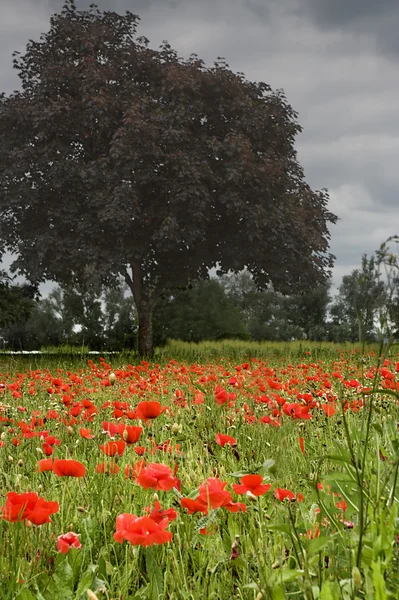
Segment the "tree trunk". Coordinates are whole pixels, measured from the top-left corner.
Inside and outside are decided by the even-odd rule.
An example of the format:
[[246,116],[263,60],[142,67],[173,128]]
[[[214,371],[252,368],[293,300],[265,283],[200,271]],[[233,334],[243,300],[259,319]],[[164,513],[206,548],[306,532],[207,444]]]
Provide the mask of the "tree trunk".
[[153,334],[152,317],[155,300],[155,296],[148,293],[143,283],[143,276],[140,263],[137,259],[131,263],[131,274],[127,271],[123,273],[125,280],[132,292],[138,315],[139,324],[138,339],[138,351],[141,357],[151,358],[153,355]]
[[152,306],[148,300],[142,300],[137,308],[139,321],[138,342],[138,351],[141,357],[151,358],[153,355],[153,343]]

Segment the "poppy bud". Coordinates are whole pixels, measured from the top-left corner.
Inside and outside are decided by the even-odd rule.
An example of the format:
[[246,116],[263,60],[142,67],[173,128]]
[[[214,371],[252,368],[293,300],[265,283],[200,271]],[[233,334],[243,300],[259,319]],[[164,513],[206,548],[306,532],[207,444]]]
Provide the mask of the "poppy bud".
[[73,435],[73,427],[72,427],[69,425],[68,424],[67,431],[70,434],[68,435]]
[[256,600],[263,600],[264,596],[263,596],[262,592],[259,592],[256,597]]
[[8,460],[11,464],[14,460],[15,459],[11,456],[8,456]]
[[157,493],[154,493],[153,497],[154,501],[154,502],[158,502],[159,501],[159,497]]
[[352,580],[355,587],[355,588],[360,589],[362,585],[362,579],[361,574],[358,568],[359,567],[354,566],[352,569]]
[[257,497],[249,490],[247,490],[245,494],[248,499],[256,502],[257,501]]
[[116,381],[116,377],[115,373],[112,372],[110,373],[108,378],[111,385],[114,385]]
[[5,441],[7,436],[6,432],[3,431],[0,436],[1,441]]
[[87,591],[88,600],[99,600],[97,595],[92,591],[89,588]]
[[18,460],[18,465],[19,467],[23,466],[23,460],[21,459]]
[[128,430],[124,429],[122,435],[123,440],[126,441],[127,441],[127,440],[129,436]]
[[172,434],[176,435],[179,431],[179,424],[177,423],[173,423],[172,428],[171,427]]

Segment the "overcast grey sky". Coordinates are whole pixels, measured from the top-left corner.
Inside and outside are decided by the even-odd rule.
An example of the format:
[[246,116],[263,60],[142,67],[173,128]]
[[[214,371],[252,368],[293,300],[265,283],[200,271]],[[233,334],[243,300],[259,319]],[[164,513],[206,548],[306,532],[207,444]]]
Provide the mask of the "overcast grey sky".
[[[128,9],[142,18],[138,33],[149,38],[151,46],[156,47],[166,38],[183,58],[194,52],[210,64],[219,56],[225,57],[233,71],[243,71],[248,79],[265,81],[275,88],[283,88],[290,103],[299,114],[298,119],[304,130],[297,140],[299,159],[304,167],[308,183],[315,188],[327,187],[330,194],[330,209],[341,218],[337,225],[331,227],[331,250],[337,256],[333,283],[338,284],[343,275],[358,267],[363,253],[371,254],[388,236],[399,233],[399,35],[399,0],[97,0],[99,8],[123,12]],[[61,9],[64,0],[0,0],[0,91],[10,92],[20,86],[12,66],[12,50],[23,50],[29,38],[37,39],[49,26],[49,16]],[[86,8],[92,1],[76,0],[77,8]]]

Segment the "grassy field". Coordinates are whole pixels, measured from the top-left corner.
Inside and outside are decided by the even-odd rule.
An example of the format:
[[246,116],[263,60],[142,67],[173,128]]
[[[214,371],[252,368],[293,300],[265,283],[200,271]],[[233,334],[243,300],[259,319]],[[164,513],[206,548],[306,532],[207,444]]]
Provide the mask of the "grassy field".
[[310,343],[272,344],[228,341],[219,343],[187,344],[172,342],[157,352],[151,364],[128,354],[97,357],[60,355],[24,357],[0,356],[0,597],[5,600],[158,599],[204,600],[305,598],[310,599],[399,598],[397,484],[399,463],[397,349]]

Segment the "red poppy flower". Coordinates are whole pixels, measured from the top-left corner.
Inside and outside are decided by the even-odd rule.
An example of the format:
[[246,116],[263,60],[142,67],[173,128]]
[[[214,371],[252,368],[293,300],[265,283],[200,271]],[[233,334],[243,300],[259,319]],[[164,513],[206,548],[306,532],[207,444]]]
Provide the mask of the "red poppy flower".
[[341,500],[343,501],[336,502],[336,507],[344,512],[346,512],[347,508],[347,504],[345,500]]
[[205,395],[201,392],[196,390],[193,402],[193,404],[197,405],[204,404],[205,400]]
[[139,439],[143,430],[143,428],[139,426],[135,426],[125,425],[123,423],[119,430],[119,433],[122,439],[128,444],[132,444],[136,443]]
[[60,439],[50,435],[46,435],[45,438],[45,442],[50,445],[60,445],[61,441]]
[[304,500],[304,495],[300,494],[295,495],[292,491],[288,490],[289,489],[276,488],[274,492],[274,494],[275,498],[282,502],[287,498],[292,502],[292,501],[296,501],[300,502]]
[[59,505],[57,502],[47,501],[43,498],[39,498],[37,494],[33,492],[19,494],[15,492],[8,492],[7,497],[6,504],[0,508],[3,518],[8,521],[13,522],[27,520],[36,525],[41,525],[48,522],[51,522],[50,515],[59,511]]
[[234,437],[233,437],[229,435],[218,433],[216,436],[215,440],[217,444],[223,447],[227,445],[228,443],[231,447],[237,445],[237,442]]
[[215,401],[217,404],[221,405],[225,404],[228,400],[229,399],[229,395],[227,391],[221,386],[217,384],[214,395]]
[[137,455],[142,456],[145,454],[146,450],[147,449],[143,446],[135,446],[133,450]]
[[119,424],[111,423],[113,422],[108,422],[104,421],[102,424],[103,430],[103,432],[108,432],[109,436],[113,437],[117,435],[119,431]]
[[276,427],[281,426],[281,423],[276,419],[274,419],[268,415],[266,415],[259,419],[259,422],[269,424]]
[[55,459],[53,466],[53,472],[58,476],[83,477],[86,472],[86,468],[83,464],[78,461],[70,459]]
[[161,406],[160,402],[154,401],[153,402],[143,401],[138,404],[134,412],[136,419],[141,419],[145,421],[157,418],[161,414],[167,410],[167,406]]
[[90,429],[82,428],[80,428],[79,431],[80,436],[85,439],[92,439],[95,437],[94,434],[92,434]]
[[234,513],[240,512],[238,511],[246,512],[246,508],[247,508],[245,504],[238,502],[232,502],[232,501],[228,503],[223,505],[225,509],[231,512]]
[[78,534],[71,532],[67,532],[69,533],[58,536],[56,546],[58,551],[63,554],[68,553],[71,548],[81,549],[82,546],[80,542]]
[[42,459],[38,462],[37,469],[38,472],[51,471],[53,470],[53,459],[49,458],[50,459]]
[[138,477],[141,472],[145,467],[146,463],[144,459],[141,459],[133,465],[126,465],[124,472],[127,479],[128,478],[134,478]]
[[285,403],[282,408],[283,412],[288,415],[294,419],[298,419],[309,420],[313,417],[309,413],[310,407],[301,405],[296,403]]
[[142,470],[136,480],[139,485],[145,489],[152,488],[156,490],[160,490],[169,491],[174,487],[178,488],[179,480],[172,475],[172,469],[166,465],[159,463],[150,463]]
[[202,500],[204,504],[209,505],[213,509],[215,509],[230,503],[232,500],[231,493],[223,489],[227,486],[227,482],[223,482],[217,478],[208,478],[205,482],[200,485],[199,490],[199,494],[198,499]]
[[233,484],[232,487],[234,491],[238,494],[245,494],[248,492],[252,493],[255,496],[260,496],[268,492],[271,488],[271,484],[263,484],[263,479],[262,475],[244,475],[240,480],[242,484]]
[[168,518],[164,519],[158,523],[148,516],[138,517],[132,514],[122,514],[117,517],[116,522],[116,531],[113,538],[118,542],[121,543],[125,540],[129,541],[132,545],[151,546],[155,544],[160,545],[171,541],[172,537],[172,533],[165,530],[169,523]]
[[298,438],[300,449],[303,455],[305,455],[305,451],[304,438],[300,437]]
[[163,519],[167,518],[169,522],[174,521],[177,517],[177,512],[173,508],[161,510],[160,501],[155,501],[153,506],[149,506],[143,509],[145,512],[149,513],[149,517],[157,523],[163,522]]
[[336,411],[335,407],[331,404],[323,404],[322,407],[322,409],[327,417],[330,417],[335,415]]
[[117,453],[120,457],[124,452],[126,445],[125,441],[117,440],[115,441],[110,441],[100,446],[100,449],[108,456],[112,457],[116,455]]
[[49,444],[45,442],[42,445],[42,447],[43,451],[46,456],[51,456],[53,453],[53,449],[52,445]]
[[200,499],[182,498],[180,502],[182,507],[188,509],[188,514],[192,514],[197,512],[201,512],[207,515],[208,511],[208,505]]

